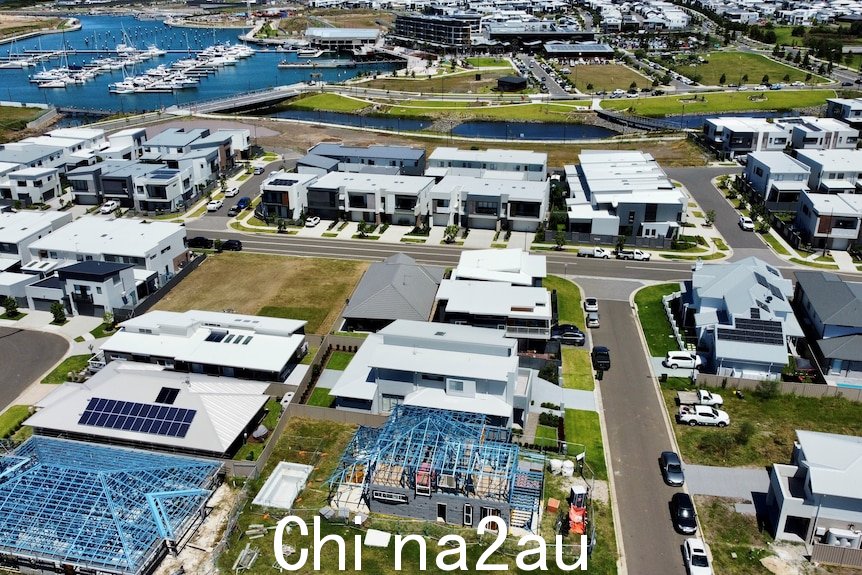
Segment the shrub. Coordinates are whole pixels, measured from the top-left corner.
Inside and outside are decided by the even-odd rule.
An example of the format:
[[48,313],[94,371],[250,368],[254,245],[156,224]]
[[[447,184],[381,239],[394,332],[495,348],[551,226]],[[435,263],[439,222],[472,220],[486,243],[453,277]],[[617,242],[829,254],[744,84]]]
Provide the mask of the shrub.
[[2,305],[5,309],[5,315],[8,317],[13,317],[17,316],[18,312],[18,307],[17,300],[12,297],[7,297],[2,301]]
[[558,379],[559,370],[557,365],[553,363],[549,362],[544,365],[539,372],[539,377],[547,381],[556,383]]
[[54,318],[53,323],[58,324],[64,324],[66,321],[65,308],[61,302],[58,301],[51,304],[50,310]]
[[542,425],[556,428],[562,418],[559,417],[559,416],[544,412],[539,414],[539,424]]
[[560,409],[560,406],[556,404],[549,402],[543,402],[540,406],[547,409],[558,410]]
[[770,400],[776,398],[780,393],[779,387],[780,385],[778,380],[763,380],[758,383],[754,393],[754,395],[763,400]]
[[738,445],[747,445],[756,432],[756,429],[753,423],[749,421],[744,421],[740,427],[734,435],[734,439]]

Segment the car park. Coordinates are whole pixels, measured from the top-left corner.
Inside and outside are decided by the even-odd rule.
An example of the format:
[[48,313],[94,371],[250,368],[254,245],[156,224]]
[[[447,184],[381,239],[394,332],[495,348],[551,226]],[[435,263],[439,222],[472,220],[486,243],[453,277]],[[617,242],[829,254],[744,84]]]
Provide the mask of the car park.
[[239,240],[232,239],[224,241],[221,245],[221,251],[242,251],[242,242]]
[[687,493],[681,492],[676,492],[671,499],[671,507],[674,527],[679,532],[685,534],[694,534],[697,530],[697,522],[695,509],[691,498]]
[[610,352],[608,348],[604,346],[595,346],[591,353],[591,360],[594,369],[598,371],[606,371],[610,369],[611,365]]
[[684,483],[684,476],[681,461],[677,453],[670,451],[663,451],[660,456],[660,463],[662,475],[664,480],[667,485],[681,487]]
[[232,187],[227,189],[224,193],[225,197],[233,197],[239,194],[239,188],[237,187]]
[[218,211],[222,208],[223,204],[223,200],[213,200],[207,203],[207,211],[212,212]]
[[102,214],[109,214],[113,212],[120,207],[120,202],[111,200],[102,205],[99,211]]
[[577,326],[569,324],[561,324],[552,327],[550,339],[553,340],[558,341],[562,344],[567,345],[583,346],[586,342],[586,336]]
[[714,573],[711,567],[709,556],[705,543],[701,539],[693,538],[688,538],[683,545],[683,552],[684,562],[689,575],[713,575]]
[[317,226],[320,222],[320,217],[316,216],[311,216],[306,219],[305,224],[306,227],[313,227]]
[[583,307],[585,312],[599,312],[598,302],[597,298],[592,297],[584,298]]
[[190,248],[196,248],[211,249],[214,244],[213,240],[202,236],[198,236],[187,240],[187,246]]
[[749,217],[745,216],[740,216],[738,224],[741,229],[745,231],[754,231],[755,228],[753,220]]

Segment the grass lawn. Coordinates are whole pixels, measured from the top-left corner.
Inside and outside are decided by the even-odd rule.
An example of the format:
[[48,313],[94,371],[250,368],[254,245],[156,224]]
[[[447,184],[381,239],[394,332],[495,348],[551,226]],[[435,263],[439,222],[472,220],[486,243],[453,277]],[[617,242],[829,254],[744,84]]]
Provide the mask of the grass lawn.
[[[267,412],[261,422],[270,432],[275,429],[282,412],[282,407],[280,403],[274,399],[269,399],[266,404],[266,408]],[[257,459],[265,446],[267,442],[246,442],[237,452],[233,458],[235,460],[247,460],[252,461]]]
[[826,99],[836,96],[834,90],[782,90],[780,91],[752,92],[713,92],[700,94],[697,101],[678,96],[666,96],[639,98],[635,100],[625,99],[602,100],[601,104],[604,109],[613,110],[627,110],[631,113],[644,116],[657,117],[683,114],[683,108],[686,114],[740,111],[773,110],[786,110],[803,108],[825,104]]
[[107,337],[114,334],[116,330],[112,330],[108,329],[109,325],[103,323],[98,326],[89,332],[97,339]]
[[[692,65],[679,63],[673,66],[676,71],[689,77],[698,73],[701,77],[700,83],[707,85],[719,85],[720,76],[725,75],[725,83],[750,84],[760,83],[764,75],[768,76],[770,82],[784,82],[784,75],[789,75],[789,81],[804,81],[808,72],[776,61],[762,55],[744,52],[713,52],[703,56],[707,63]],[[811,81],[818,82],[826,82],[826,79],[815,75]],[[747,82],[742,82],[741,78],[746,73],[748,77]]]
[[502,58],[484,57],[471,57],[466,59],[466,62],[472,66],[477,67],[495,67],[502,66],[511,67],[508,61]]
[[395,17],[393,13],[380,10],[369,10],[365,9],[347,10],[339,8],[330,8],[313,10],[308,12],[309,17],[324,21],[338,28],[391,28]]
[[299,258],[239,252],[241,253],[222,253],[210,258],[175,287],[154,308],[172,311],[195,309],[221,311],[229,308],[241,313],[306,320],[308,333],[327,333],[331,328],[345,300],[351,293],[367,266],[366,262],[315,258]]
[[550,290],[556,290],[557,294],[558,316],[558,320],[560,324],[573,324],[583,329],[585,324],[583,308],[581,301],[581,294],[580,289],[577,285],[566,279],[558,276],[549,275],[543,281],[543,286]]
[[334,397],[329,394],[330,389],[318,387],[315,387],[312,392],[307,401],[307,405],[322,407],[330,407],[334,401]]
[[10,436],[20,427],[21,423],[29,417],[29,407],[26,405],[13,405],[0,415],[0,439],[4,439]]
[[767,532],[758,530],[757,519],[753,516],[736,513],[733,500],[717,497],[695,496],[700,526],[712,552],[715,572],[728,575],[767,575],[771,573],[759,562],[763,558],[772,554],[766,545],[773,540]]
[[592,391],[594,387],[592,368],[589,352],[585,349],[566,346],[562,348],[562,368],[563,372],[562,376],[564,388]]
[[520,104],[476,106],[459,104],[453,107],[450,102],[445,102],[445,108],[440,105],[426,106],[424,102],[415,107],[401,106],[394,106],[388,109],[387,114],[392,116],[407,117],[442,117],[456,119],[483,119],[503,121],[516,121],[520,120],[554,122],[567,122],[580,123],[583,112],[578,111],[574,106],[559,104]]
[[593,411],[566,409],[565,416],[565,428],[566,442],[582,444],[586,447],[586,462],[593,470],[597,479],[608,480],[605,461],[603,444],[598,413]]
[[309,345],[308,349],[308,353],[304,356],[300,363],[302,365],[311,365],[312,362],[318,349],[318,346]]
[[59,384],[64,383],[68,372],[78,372],[86,367],[91,354],[81,354],[67,357],[50,373],[42,380],[42,384]]
[[[479,71],[470,71],[429,78],[427,76],[414,78],[386,76],[358,84],[359,88],[369,88],[385,90],[428,93],[456,93],[460,94],[475,93],[490,93],[496,88],[498,79],[509,75],[513,72],[509,70]],[[481,76],[479,80],[475,79],[477,74]]]
[[342,351],[333,351],[330,356],[325,369],[329,369],[342,371],[346,369],[355,354],[353,353]]
[[[632,82],[636,83],[639,88],[652,86],[652,81],[644,76],[621,64],[589,64],[570,67],[572,72],[567,76],[581,92],[587,93],[604,90],[609,91],[616,89],[628,90]],[[587,87],[592,84],[592,88]]]
[[676,341],[672,336],[672,331],[663,307],[662,300],[663,296],[679,291],[680,287],[678,283],[670,283],[651,286],[639,290],[635,297],[638,315],[651,356],[656,357],[664,357],[668,351],[679,350]]
[[[770,398],[761,397],[756,391],[746,391],[743,399],[736,398],[731,389],[717,389],[724,399],[724,409],[730,415],[731,425],[724,429],[674,425],[681,453],[687,463],[726,466],[765,466],[789,460],[794,445],[796,429],[851,435],[860,435],[862,428],[859,417],[859,404],[839,397],[813,398],[790,395],[780,395]],[[675,401],[677,390],[691,388],[687,378],[670,378],[662,386],[662,392],[669,412],[673,418],[678,410]],[[751,428],[752,434],[746,442],[738,435],[743,426]]]
[[790,261],[797,264],[820,269],[839,269],[838,265],[822,263],[815,262],[794,257],[789,259]]
[[558,444],[557,429],[553,427],[542,425],[538,425],[536,433],[535,444],[538,445],[547,447],[556,448]]
[[41,116],[46,111],[38,108],[12,107],[0,106],[0,142],[5,142],[14,138],[17,131],[25,129],[27,123]]
[[316,110],[340,112],[354,112],[368,107],[368,103],[336,94],[312,94],[314,95],[301,96],[291,100],[287,104],[287,109]]
[[14,315],[10,315],[7,313],[3,313],[0,318],[9,320],[13,321],[17,321],[21,319],[28,314],[17,311]]

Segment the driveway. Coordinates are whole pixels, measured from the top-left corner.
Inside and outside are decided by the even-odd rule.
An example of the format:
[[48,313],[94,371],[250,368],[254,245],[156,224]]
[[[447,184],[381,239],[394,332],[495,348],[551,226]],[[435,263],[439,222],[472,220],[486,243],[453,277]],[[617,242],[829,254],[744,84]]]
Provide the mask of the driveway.
[[546,402],[558,405],[563,401],[566,409],[574,409],[590,411],[596,411],[595,397],[594,392],[588,391],[562,388],[555,384],[541,378],[537,378],[533,385],[531,397],[533,404],[530,411],[538,412],[542,411],[541,404]]
[[675,533],[668,518],[668,502],[674,490],[663,483],[657,462],[660,452],[673,448],[665,418],[664,407],[659,400],[651,374],[649,360],[643,350],[633,312],[628,302],[601,299],[602,327],[592,331],[594,345],[606,345],[611,350],[612,368],[605,373],[601,386],[601,396],[608,437],[607,452],[611,454],[624,554],[629,573],[673,575],[685,573],[680,551],[684,537]]
[[736,508],[738,512],[755,513],[756,508],[763,505],[769,486],[770,480],[768,472],[763,468],[735,468],[695,465],[685,465],[684,470],[689,492],[694,495],[718,496],[743,500],[748,503],[737,503]]
[[0,327],[0,399],[0,411],[10,404],[33,382],[57,363],[69,349],[69,344],[66,339],[57,335],[36,331]]

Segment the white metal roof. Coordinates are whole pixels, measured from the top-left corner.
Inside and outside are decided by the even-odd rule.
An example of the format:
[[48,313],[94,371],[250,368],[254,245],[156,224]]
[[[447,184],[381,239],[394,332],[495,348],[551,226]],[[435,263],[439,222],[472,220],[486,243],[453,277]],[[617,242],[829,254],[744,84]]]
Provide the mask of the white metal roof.
[[477,413],[498,417],[511,417],[513,407],[498,397],[478,394],[473,397],[467,397],[447,395],[445,390],[425,387],[405,396],[404,404],[408,405],[462,412]]
[[390,192],[402,195],[416,195],[435,183],[433,178],[421,176],[395,175],[351,172],[330,172],[308,186],[315,189],[337,189],[343,187],[346,192]]
[[463,193],[475,195],[483,195],[497,197],[507,196],[509,201],[524,201],[543,202],[549,193],[549,181],[532,181],[497,178],[495,172],[490,172],[491,177],[476,177],[453,175],[446,175],[433,189],[434,195],[441,194]]
[[772,173],[793,173],[806,174],[810,173],[810,167],[802,163],[781,151],[759,151],[757,152],[752,152],[748,154],[749,162],[756,161],[760,162],[769,168]]
[[106,253],[138,256],[143,257],[160,243],[179,231],[185,232],[182,225],[168,222],[149,221],[91,216],[84,216],[70,223],[49,235],[31,244],[31,252],[37,250],[99,254]]
[[429,160],[442,161],[459,161],[495,163],[532,164],[547,165],[547,153],[542,153],[524,150],[493,149],[481,150],[464,150],[452,147],[437,147],[428,158]]
[[822,167],[824,171],[835,171],[855,173],[859,172],[862,165],[862,150],[836,149],[821,150],[807,149],[801,149],[796,151],[798,159],[807,164],[818,164]]
[[14,212],[0,212],[0,242],[15,244],[35,234],[42,233],[47,234],[51,232],[52,228],[64,219],[71,221],[71,214],[67,212],[61,212],[52,210],[40,211],[27,211]]
[[838,496],[858,500],[862,497],[858,488],[862,481],[862,437],[801,430],[797,430],[797,437],[809,469],[812,491],[817,494]]
[[458,265],[452,272],[452,279],[469,279],[506,282],[515,285],[524,285],[531,286],[534,278],[544,278],[547,274],[546,256],[533,254],[515,248],[509,249],[468,250],[461,253]]
[[447,300],[446,311],[450,313],[464,313],[476,315],[534,319],[550,319],[552,315],[550,292],[546,288],[538,287],[511,286],[511,284],[499,282],[443,280],[438,290],[436,298],[438,302],[442,300]]
[[377,28],[355,28],[313,27],[306,29],[305,34],[306,37],[325,39],[334,39],[343,40],[347,39],[370,40],[375,40],[379,36],[380,32]]

